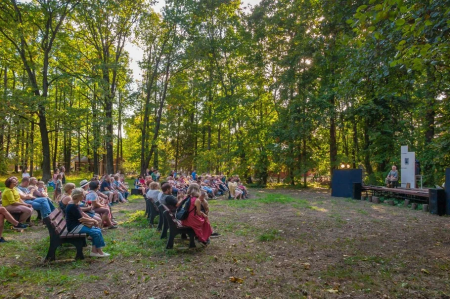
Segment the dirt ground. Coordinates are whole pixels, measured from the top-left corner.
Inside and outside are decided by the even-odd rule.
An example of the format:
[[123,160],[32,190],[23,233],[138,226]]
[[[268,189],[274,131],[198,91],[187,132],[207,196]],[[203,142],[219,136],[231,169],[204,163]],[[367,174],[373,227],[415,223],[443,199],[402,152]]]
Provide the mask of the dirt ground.
[[[214,229],[221,234],[206,248],[187,249],[188,244],[177,237],[174,250],[165,250],[165,240],[161,240],[155,228],[149,228],[143,215],[144,199],[135,199],[130,203],[114,207],[115,215],[121,224],[119,229],[107,231],[104,236],[107,244],[105,251],[113,255],[108,259],[87,258],[76,262],[69,261],[47,264],[42,263],[48,244],[48,231],[40,223],[22,233],[15,233],[6,228],[5,238],[12,242],[0,245],[0,298],[241,298],[450,298],[450,218],[399,207],[341,198],[332,198],[327,190],[283,190],[251,189],[252,199],[240,201],[217,200],[210,202],[210,219]],[[57,251],[58,261],[75,257],[75,250],[67,247]]]

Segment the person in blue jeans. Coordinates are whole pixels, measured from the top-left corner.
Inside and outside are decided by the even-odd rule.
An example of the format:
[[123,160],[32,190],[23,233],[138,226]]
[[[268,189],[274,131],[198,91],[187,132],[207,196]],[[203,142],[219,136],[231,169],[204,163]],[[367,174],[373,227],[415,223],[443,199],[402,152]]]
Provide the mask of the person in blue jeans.
[[102,234],[101,229],[97,227],[97,221],[89,217],[84,217],[81,212],[79,204],[83,199],[84,195],[84,190],[81,188],[77,188],[72,191],[71,199],[66,207],[66,221],[67,229],[70,233],[79,234],[84,233],[88,235],[92,238],[92,243],[93,243],[90,255],[92,257],[107,257],[111,255],[103,251],[102,248],[106,246]]
[[30,182],[30,178],[26,177],[22,179],[21,184],[17,188],[19,192],[21,199],[26,203],[32,206],[34,210],[40,211],[42,218],[46,218],[55,208],[52,202],[48,198],[42,197],[37,198],[33,196],[31,191],[28,189]]

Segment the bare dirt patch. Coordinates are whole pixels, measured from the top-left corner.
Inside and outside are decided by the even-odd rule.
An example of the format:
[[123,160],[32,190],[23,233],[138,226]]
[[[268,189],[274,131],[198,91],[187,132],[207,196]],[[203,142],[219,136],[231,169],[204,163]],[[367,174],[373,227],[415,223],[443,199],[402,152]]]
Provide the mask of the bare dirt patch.
[[[177,240],[174,250],[165,251],[165,240],[160,240],[155,228],[148,228],[143,215],[144,201],[140,199],[114,208],[122,225],[119,229],[106,232],[107,252],[112,253],[112,259],[100,260],[88,258],[84,261],[45,265],[40,262],[48,247],[46,227],[38,226],[24,233],[7,233],[6,237],[13,242],[0,246],[0,297],[47,298],[87,298],[100,297],[123,298],[335,298],[447,298],[450,294],[450,219],[404,208],[340,198],[332,198],[327,190],[271,190],[253,189],[253,199],[241,201],[218,200],[210,202],[213,227],[222,235],[212,241],[208,248],[189,250],[185,242]],[[74,258],[74,249],[64,249],[57,252],[57,259]]]

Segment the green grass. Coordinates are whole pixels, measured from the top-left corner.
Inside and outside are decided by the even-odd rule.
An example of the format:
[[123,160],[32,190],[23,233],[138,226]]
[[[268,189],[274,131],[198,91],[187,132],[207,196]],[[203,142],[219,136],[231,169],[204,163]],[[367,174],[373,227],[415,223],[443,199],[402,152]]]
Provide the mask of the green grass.
[[279,230],[273,229],[272,229],[263,233],[258,236],[258,241],[263,242],[267,242],[281,239]]

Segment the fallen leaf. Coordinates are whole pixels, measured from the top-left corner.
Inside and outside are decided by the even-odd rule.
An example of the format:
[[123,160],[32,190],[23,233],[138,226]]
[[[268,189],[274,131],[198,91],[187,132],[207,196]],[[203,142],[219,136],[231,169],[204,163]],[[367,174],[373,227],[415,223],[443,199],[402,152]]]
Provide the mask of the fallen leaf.
[[243,279],[236,277],[233,276],[229,278],[231,282],[242,284],[243,283]]
[[21,290],[13,296],[15,297],[13,298],[18,298],[22,296],[23,292],[23,290]]
[[326,290],[327,292],[332,293],[338,293],[339,291],[340,290],[333,289],[330,289]]
[[428,270],[424,269],[421,269],[421,272],[426,274],[430,274]]
[[104,290],[104,293],[105,295],[109,295],[109,291],[108,290]]
[[130,276],[134,276],[135,275],[135,271],[130,271],[129,274]]
[[301,265],[303,265],[305,270],[309,270],[311,265],[309,264],[311,263],[304,263]]

